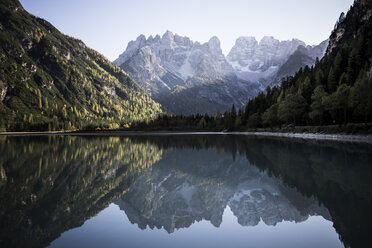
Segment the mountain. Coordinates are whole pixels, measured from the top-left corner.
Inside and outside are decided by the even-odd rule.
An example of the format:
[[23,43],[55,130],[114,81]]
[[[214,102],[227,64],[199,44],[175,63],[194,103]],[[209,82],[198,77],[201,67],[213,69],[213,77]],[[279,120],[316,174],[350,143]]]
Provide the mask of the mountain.
[[300,68],[304,68],[307,66],[311,66],[315,65],[317,57],[319,60],[323,57],[327,49],[329,40],[328,39],[315,46],[299,46],[295,52],[291,54],[287,60],[278,70],[273,81],[272,80],[271,86],[280,85],[281,81],[286,77],[295,75],[295,74]]
[[[213,36],[207,43],[192,42],[188,37],[183,37],[168,31],[161,37],[159,35],[147,37],[141,35],[134,41],[129,42],[125,51],[113,63],[119,66],[129,73],[149,95],[164,106],[168,111],[179,114],[188,114],[205,113],[214,114],[218,110],[224,111],[231,109],[232,103],[241,108],[250,98],[255,96],[275,79],[280,68],[300,46],[306,46],[304,42],[294,39],[290,41],[280,41],[270,37],[264,37],[259,43],[252,37],[242,37],[238,38],[235,45],[226,58],[222,52],[219,39]],[[315,54],[322,58],[323,50],[319,53],[317,47],[307,46],[307,52],[312,58]],[[315,58],[299,65],[291,64],[291,72],[298,70],[301,66],[314,64]]]
[[301,45],[305,46],[305,43],[299,40],[294,39],[291,41],[283,41],[281,42],[271,37],[266,36],[258,43],[254,37],[241,37],[237,39],[235,44],[227,56],[228,61],[234,68],[239,79],[247,80],[248,81],[260,83],[264,88],[267,81],[274,77],[280,65],[282,65],[295,50]]
[[186,114],[207,113],[214,114],[218,109],[223,110],[231,109],[232,103],[240,106],[246,102],[248,98],[254,96],[258,90],[257,87],[249,85],[247,82],[238,81],[235,74],[234,70],[225,58],[220,47],[220,42],[217,37],[213,37],[207,42],[203,44],[191,41],[188,37],[183,37],[168,31],[161,37],[158,35],[154,37],[150,36],[147,40],[143,34],[134,41],[129,42],[127,49],[114,63],[122,68],[130,74],[149,95],[164,106],[169,112]]
[[[293,76],[285,78],[280,85],[269,89],[264,93],[250,100],[244,108],[244,112],[239,113],[246,122],[242,121],[242,126],[247,125],[251,128],[264,127],[271,127],[290,124],[299,125],[340,125],[350,123],[372,123],[372,103],[371,99],[372,89],[372,2],[365,0],[356,0],[346,15],[342,12],[330,36],[325,56],[312,67],[306,67],[296,72]],[[316,55],[322,53],[326,44],[322,43],[319,47],[300,47],[280,69],[281,74],[292,74],[291,64],[304,64],[310,62]],[[353,134],[355,129],[344,129]],[[366,127],[365,131],[370,133],[371,129]]]
[[253,37],[239,37],[227,56],[227,60],[233,67],[239,79],[256,83],[260,85],[261,90],[265,89],[272,82],[280,83],[280,80],[284,77],[291,76],[302,67],[315,65],[316,58],[322,58],[325,54],[328,43],[328,39],[317,45],[311,46],[307,45],[302,41],[295,39],[284,41],[280,41],[270,36],[264,36],[258,44],[257,40]]
[[234,71],[227,62],[220,47],[220,42],[217,37],[213,37],[206,43],[202,44],[192,41],[187,37],[183,37],[168,31],[161,37],[158,34],[154,39],[151,35],[147,40],[144,35],[140,35],[136,40],[129,43],[126,51],[113,63],[131,71],[136,70],[140,75],[133,75],[149,94],[155,95],[165,91],[169,91],[177,86],[192,85],[196,83],[188,79],[201,77],[206,80],[211,79],[225,79],[234,78]]
[[154,117],[162,111],[160,105],[147,96],[143,90],[122,70],[114,65],[99,53],[87,47],[82,41],[64,35],[46,21],[30,14],[24,10],[18,0],[1,0],[0,5],[0,116],[0,130],[53,130],[104,127],[117,127],[129,124],[134,121]]

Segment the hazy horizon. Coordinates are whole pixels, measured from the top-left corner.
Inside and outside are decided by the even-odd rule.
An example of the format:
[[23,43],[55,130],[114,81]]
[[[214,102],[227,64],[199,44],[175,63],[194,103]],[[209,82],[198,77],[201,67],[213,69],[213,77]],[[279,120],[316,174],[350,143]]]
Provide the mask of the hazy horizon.
[[221,42],[221,48],[226,56],[239,36],[254,36],[258,41],[265,36],[272,36],[280,40],[300,39],[309,45],[316,45],[328,38],[341,12],[347,12],[354,0],[333,0],[323,1],[319,0],[302,2],[291,0],[280,1],[264,0],[259,2],[238,0],[230,1],[213,1],[209,0],[201,2],[195,0],[187,1],[172,1],[168,0],[156,1],[143,0],[134,2],[130,1],[110,0],[104,2],[96,0],[92,1],[84,0],[77,1],[69,0],[64,1],[32,0],[20,0],[25,9],[31,13],[48,21],[62,32],[82,40],[90,47],[101,53],[113,62],[126,48],[129,41],[136,39],[139,35],[143,34],[147,37],[164,34],[168,30],[181,36],[188,36],[192,41],[206,42],[213,36],[217,36]]

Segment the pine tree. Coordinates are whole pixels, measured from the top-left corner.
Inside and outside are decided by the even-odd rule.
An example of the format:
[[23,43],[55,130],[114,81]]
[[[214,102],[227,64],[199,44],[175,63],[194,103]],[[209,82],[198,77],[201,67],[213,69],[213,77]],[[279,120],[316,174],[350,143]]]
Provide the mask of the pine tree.
[[334,61],[333,68],[336,82],[339,78],[341,73],[342,59],[341,51],[338,51]]
[[344,84],[343,84],[339,86],[335,92],[326,97],[323,97],[323,99],[322,103],[327,111],[329,112],[333,119],[339,123],[343,122],[346,123],[347,119],[347,112],[349,105],[349,103],[350,87]]
[[306,101],[302,96],[298,95],[294,95],[290,94],[279,104],[278,111],[278,115],[280,119],[281,120],[287,123],[291,122],[295,124],[297,123],[299,119],[304,113],[306,111],[307,105]]
[[347,74],[346,74],[344,71],[341,75],[338,85],[343,85],[341,84],[350,85],[349,82]]
[[331,93],[334,91],[335,91],[336,87],[337,87],[337,83],[333,68],[334,67],[331,67],[328,75],[327,86],[328,92]]
[[222,119],[222,114],[221,116],[220,110],[217,110],[216,114],[214,118],[215,121]]
[[270,127],[277,125],[279,121],[278,118],[278,108],[279,104],[277,103],[275,104],[274,104],[265,111],[262,116],[262,121],[265,126],[272,126]]
[[318,120],[319,121],[319,125],[322,125],[325,108],[324,110],[323,99],[323,98],[327,96],[327,94],[325,91],[323,86],[317,86],[314,90],[314,91],[311,97],[312,101],[311,107],[311,111],[309,114],[310,118],[314,121]]
[[371,99],[372,91],[372,79],[369,78],[366,73],[361,73],[361,74],[356,81],[355,85],[352,87],[350,97],[351,107],[352,107],[354,111],[354,115],[358,117],[358,116],[362,117],[361,119],[366,123],[371,120],[369,118],[372,114],[372,97]]
[[231,113],[231,117],[234,121],[237,115],[235,106],[233,103]]
[[315,85],[318,86],[323,85],[324,78],[324,74],[322,70],[322,68],[321,70],[320,68],[316,70],[315,75]]

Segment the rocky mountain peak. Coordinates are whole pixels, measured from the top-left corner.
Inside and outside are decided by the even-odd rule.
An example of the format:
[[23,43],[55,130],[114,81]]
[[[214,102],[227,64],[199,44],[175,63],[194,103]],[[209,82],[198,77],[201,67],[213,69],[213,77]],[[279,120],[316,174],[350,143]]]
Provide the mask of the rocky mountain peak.
[[[297,39],[285,41],[280,41],[271,36],[265,36],[259,42],[253,37],[239,37],[226,58],[222,52],[220,40],[215,36],[211,37],[208,42],[202,44],[196,41],[194,42],[187,37],[176,34],[167,30],[162,36],[151,36],[146,40],[144,35],[139,36],[136,40],[129,43],[126,50],[114,63],[120,66],[132,76],[146,92],[170,109],[177,105],[178,99],[177,95],[184,90],[188,91],[194,88],[203,100],[203,106],[213,106],[213,110],[208,108],[207,112],[213,114],[219,109],[224,111],[231,108],[232,103],[240,107],[252,96],[272,82],[280,68],[296,50],[300,45],[309,50],[313,49],[315,54],[320,54],[323,50],[308,48],[305,43]],[[173,113],[205,113],[205,109],[191,112],[179,111]],[[177,99],[168,99],[168,95],[174,95]],[[173,106],[168,106],[168,102],[174,102]],[[299,70],[296,66],[293,70]],[[196,97],[194,92],[192,97]],[[201,90],[202,85],[205,89]],[[209,88],[213,85],[213,89]]]
[[260,46],[278,46],[280,42],[280,41],[276,39],[272,36],[265,36],[260,40],[259,45]]
[[186,36],[184,37],[177,34],[176,35],[175,33],[174,38],[175,43],[181,46],[192,46],[193,44],[193,42],[187,37]]
[[213,38],[212,36],[208,42],[209,48],[211,53],[212,53],[218,56],[222,55],[223,57],[223,59],[225,59],[223,55],[222,50],[220,46],[220,40],[215,36],[213,36]]
[[208,42],[209,46],[212,48],[220,48],[220,39],[219,41],[218,37],[214,36],[213,37],[212,36]]
[[330,37],[329,44],[327,50],[327,55],[332,53],[335,49],[337,50],[340,44],[347,43],[351,42],[359,33],[369,33],[368,24],[372,18],[372,1],[368,0],[355,0],[346,17],[342,12],[340,16]]
[[172,32],[168,31],[166,31],[163,35],[161,39],[162,46],[163,45],[167,47],[172,48],[176,47],[175,46],[174,39],[174,34]]

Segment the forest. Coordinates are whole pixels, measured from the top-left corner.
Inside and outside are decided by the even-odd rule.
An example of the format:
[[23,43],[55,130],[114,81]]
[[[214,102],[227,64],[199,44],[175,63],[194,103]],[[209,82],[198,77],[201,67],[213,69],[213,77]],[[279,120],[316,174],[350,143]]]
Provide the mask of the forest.
[[247,103],[244,107],[237,109],[233,105],[231,111],[223,113],[218,112],[213,116],[204,115],[186,116],[162,115],[152,121],[137,123],[133,128],[138,129],[206,130],[211,131],[240,131],[263,130],[286,131],[292,130],[303,131],[342,132],[353,133],[357,132],[368,133],[372,132],[372,68],[371,64],[372,52],[372,41],[371,20],[366,18],[371,7],[370,1],[363,3],[356,1],[346,16],[342,13],[330,37],[330,43],[326,54],[321,60],[317,60],[314,66],[302,68],[293,76],[283,78],[280,86],[269,87]]

